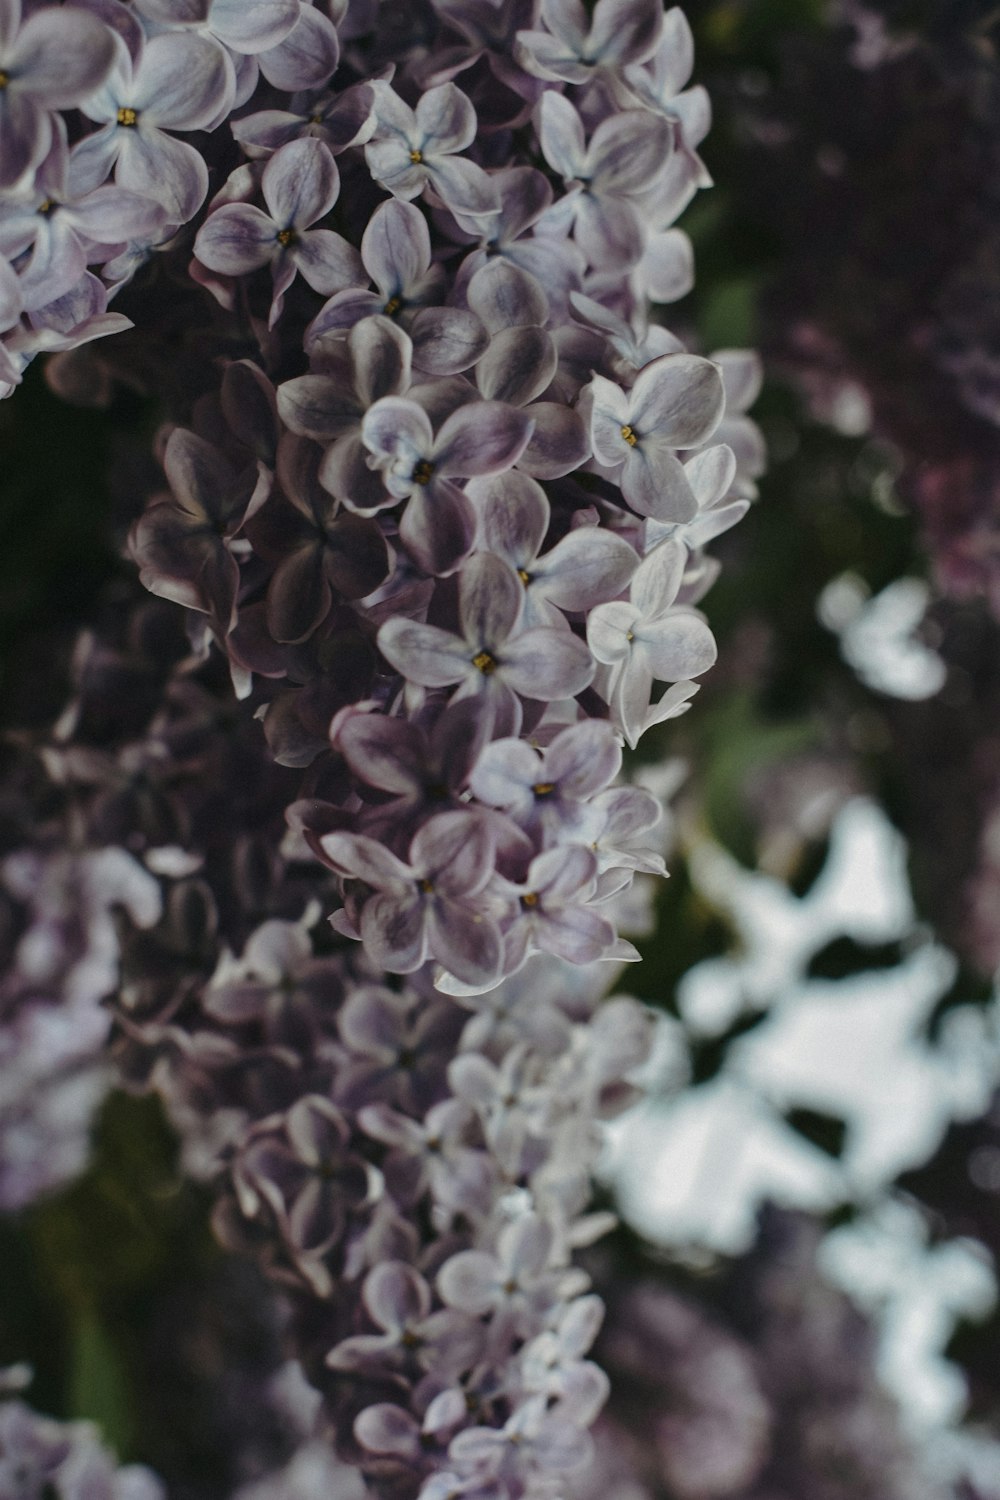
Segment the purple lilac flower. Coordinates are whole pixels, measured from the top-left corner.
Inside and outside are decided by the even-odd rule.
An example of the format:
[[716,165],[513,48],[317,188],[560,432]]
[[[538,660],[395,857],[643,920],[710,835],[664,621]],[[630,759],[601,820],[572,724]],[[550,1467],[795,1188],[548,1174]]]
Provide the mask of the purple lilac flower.
[[599,0],[590,16],[579,0],[542,0],[541,15],[547,31],[520,31],[517,36],[516,57],[527,70],[543,78],[580,85],[588,83],[603,69],[616,70],[645,61],[656,49],[663,26],[663,10],[659,0]]
[[511,467],[524,451],[533,430],[530,418],[498,401],[470,402],[451,414],[435,435],[429,414],[413,400],[388,396],[376,401],[364,417],[360,437],[391,496],[408,501],[400,521],[399,536],[413,559],[429,573],[442,574],[453,571],[470,552],[476,530],[473,506],[456,479],[501,473]]
[[590,683],[594,668],[584,644],[569,631],[547,627],[522,628],[523,586],[514,571],[499,558],[485,553],[474,556],[461,572],[459,605],[462,636],[454,635],[436,626],[398,618],[387,621],[379,631],[378,644],[383,655],[408,681],[429,688],[458,686],[457,698],[478,694],[485,695],[493,716],[494,732],[517,732],[522,718],[518,697],[542,700],[574,696]]
[[697,504],[675,452],[679,448],[692,448],[706,441],[717,427],[724,411],[725,397],[720,373],[710,362],[682,354],[670,354],[650,362],[640,371],[629,394],[603,376],[595,376],[591,384],[591,435],[596,459],[611,470],[620,470],[621,491],[629,505],[640,514],[666,521],[688,521],[696,514]]
[[561,94],[546,90],[539,107],[539,141],[546,160],[571,189],[548,216],[550,226],[572,227],[577,244],[593,268],[619,271],[634,266],[641,258],[645,241],[641,215],[634,200],[652,183],[671,149],[671,133],[667,122],[643,110],[628,111],[613,115],[597,126],[588,145],[583,121],[572,103]]
[[33,9],[23,20],[21,0],[2,0],[0,7],[0,189],[13,186],[43,160],[50,146],[55,111],[80,106],[92,92],[104,85],[115,59],[114,35],[96,18],[77,8],[57,6]]
[[267,209],[266,213],[251,204],[223,204],[211,213],[195,239],[195,253],[208,268],[228,276],[241,276],[270,265],[273,287],[269,324],[272,328],[280,317],[285,293],[299,272],[314,290],[329,295],[361,280],[361,264],[357,251],[334,230],[310,227],[326,217],[338,198],[340,186],[336,161],[324,143],[312,137],[294,141],[276,151],[265,166],[260,187]]
[[81,102],[83,112],[103,127],[83,140],[73,151],[73,167],[81,192],[101,184],[113,168],[117,186],[156,197],[171,224],[183,224],[195,214],[208,192],[208,173],[203,156],[190,144],[176,139],[169,131],[193,131],[210,124],[234,89],[232,66],[225,52],[200,36],[178,33],[153,36],[135,60],[122,43],[117,44],[114,66],[105,83]]
[[493,215],[499,208],[499,198],[487,174],[475,163],[459,155],[473,142],[476,132],[476,114],[469,100],[453,83],[442,84],[423,94],[414,112],[387,84],[381,81],[374,86],[376,127],[374,138],[365,148],[367,163],[374,178],[395,196],[410,201],[430,187],[451,211],[478,217]]

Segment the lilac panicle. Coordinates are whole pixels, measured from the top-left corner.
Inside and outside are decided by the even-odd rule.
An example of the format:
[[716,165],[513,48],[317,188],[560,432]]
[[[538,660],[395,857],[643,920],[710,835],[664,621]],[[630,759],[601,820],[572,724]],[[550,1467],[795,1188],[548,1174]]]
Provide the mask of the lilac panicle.
[[[634,875],[663,875],[669,824],[653,794],[622,780],[622,748],[686,709],[716,646],[698,606],[718,568],[704,549],[752,503],[764,453],[750,417],[759,368],[745,351],[692,354],[652,311],[691,288],[692,247],[674,220],[707,177],[696,153],[709,118],[682,15],[651,0],[439,0],[416,9],[281,0],[89,0],[80,6],[0,2],[0,383],[10,391],[38,352],[62,351],[51,384],[104,401],[120,381],[162,395],[170,417],[154,446],[165,480],[131,522],[127,550],[152,601],[128,613],[127,639],[79,650],[71,705],[30,754],[49,822],[0,856],[11,988],[4,990],[0,1070],[46,1080],[40,1037],[89,1037],[69,1059],[78,1094],[45,1082],[44,1106],[21,1093],[10,1145],[0,1129],[0,1200],[20,1207],[80,1166],[89,1115],[103,1088],[112,990],[115,1062],[132,1087],[157,1089],[180,1136],[185,1170],[215,1184],[215,1229],[226,1245],[254,1254],[291,1301],[290,1335],[308,1368],[323,1371],[323,1424],[303,1453],[327,1455],[334,1430],[351,1500],[545,1500],[581,1485],[608,1382],[589,1354],[601,1309],[573,1255],[610,1226],[588,1208],[602,1120],[624,1106],[651,1040],[650,1014],[628,998],[597,1003],[635,950],[621,932]],[[140,332],[94,352],[89,342],[130,326],[113,302],[129,280]],[[330,1481],[309,1459],[287,1482]],[[87,900],[70,916],[65,894],[74,881]]]

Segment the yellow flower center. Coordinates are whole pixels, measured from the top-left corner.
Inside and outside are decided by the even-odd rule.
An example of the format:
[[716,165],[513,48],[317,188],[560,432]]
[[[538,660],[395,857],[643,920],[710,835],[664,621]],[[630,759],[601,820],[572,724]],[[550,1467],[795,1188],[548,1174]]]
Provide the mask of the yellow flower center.
[[0,70],[0,89],[5,88],[9,82],[9,75],[4,71]]
[[536,892],[530,892],[525,894],[521,898],[521,902],[523,906],[530,908],[535,907],[538,903],[539,898]]
[[620,430],[623,438],[629,446],[636,446],[638,439],[631,426],[623,425]]
[[423,460],[416,465],[412,477],[413,482],[421,486],[425,486],[430,483],[433,473],[433,466],[429,461]]
[[626,633],[626,638],[627,642],[632,643],[634,640],[634,634],[631,630]]
[[546,797],[552,794],[555,789],[555,783],[538,783],[533,786],[533,793],[538,797]]
[[423,161],[423,153],[419,150],[415,149],[410,151],[410,159],[412,164],[421,164]]
[[434,888],[432,881],[428,879],[421,880],[421,890],[426,894],[433,894]]
[[494,658],[487,651],[480,651],[472,660],[472,664],[484,675],[490,675],[495,671],[497,664]]
[[118,125],[130,128],[136,126],[138,117],[137,111],[130,107],[122,107],[117,110],[116,119]]
[[297,237],[295,230],[292,228],[287,228],[279,231],[276,237],[279,244],[286,247],[294,243]]
[[383,309],[384,314],[390,317],[395,316],[400,310],[402,306],[402,300],[397,296],[393,296],[388,300]]
[[531,581],[531,577],[527,571],[523,569],[517,569],[517,575],[524,586],[528,586]]

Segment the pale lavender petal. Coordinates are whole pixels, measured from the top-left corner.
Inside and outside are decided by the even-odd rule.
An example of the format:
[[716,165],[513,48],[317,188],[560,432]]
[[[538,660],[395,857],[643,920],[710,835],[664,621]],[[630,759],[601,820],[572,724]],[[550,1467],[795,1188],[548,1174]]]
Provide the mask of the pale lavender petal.
[[631,508],[641,515],[647,515],[666,522],[688,522],[697,514],[698,504],[681,463],[669,449],[650,438],[627,450],[624,468],[619,480],[624,498]]
[[362,1293],[363,1303],[375,1323],[387,1332],[401,1333],[410,1325],[426,1317],[431,1307],[431,1290],[422,1276],[411,1267],[400,1262],[390,1261],[375,1267],[366,1278]]
[[491,334],[504,329],[545,324],[548,317],[548,300],[542,288],[534,277],[502,257],[496,257],[486,262],[472,277],[467,288],[467,304],[478,316]]
[[354,1434],[361,1446],[375,1453],[396,1455],[402,1458],[415,1459],[421,1452],[420,1433],[418,1425],[410,1413],[397,1406],[386,1403],[381,1403],[367,1408],[359,1414],[354,1423]]
[[308,284],[320,294],[329,295],[360,283],[365,278],[358,250],[339,234],[327,229],[314,229],[304,233],[290,246],[290,256]]
[[589,388],[592,398],[590,428],[594,454],[600,463],[610,467],[622,463],[627,455],[628,441],[622,430],[631,423],[629,399],[618,385],[602,376],[594,375]]
[[194,130],[206,127],[218,114],[220,105],[232,83],[231,64],[223,48],[206,38],[185,32],[172,32],[155,36],[146,43],[136,75],[134,90],[128,102],[138,113],[141,125],[151,125],[174,130]]
[[335,832],[321,836],[320,844],[330,862],[338,872],[363,881],[374,888],[400,896],[412,889],[413,877],[409,868],[378,841],[365,836]]
[[691,448],[706,442],[721,420],[725,409],[725,393],[719,368],[706,359],[685,354],[668,354],[653,361],[641,370],[630,395],[629,407],[631,423],[642,436],[655,429],[660,438],[674,448]]
[[694,256],[692,244],[687,234],[678,228],[670,228],[663,232],[653,234],[648,241],[637,272],[649,298],[656,302],[671,303],[687,295],[694,287]]
[[669,538],[649,552],[637,569],[630,588],[630,600],[642,616],[647,618],[660,614],[673,604],[680,589],[687,563],[687,550],[682,542]]
[[197,213],[208,192],[208,172],[204,159],[194,147],[156,128],[118,131],[121,138],[115,180],[119,186],[154,197],[164,207],[171,223],[186,223]]
[[518,461],[519,467],[540,479],[552,479],[561,477],[580,467],[590,456],[590,446],[586,425],[578,412],[558,402],[544,401],[531,404],[523,410],[534,421],[534,429],[528,444]]
[[594,9],[590,35],[591,48],[604,64],[620,66],[645,61],[656,49],[662,33],[664,18],[661,0],[599,0]]
[[567,181],[585,176],[587,171],[587,156],[583,125],[575,108],[564,96],[553,90],[548,90],[543,94],[539,110],[539,140],[543,154],[551,167]]
[[616,598],[625,588],[640,562],[633,548],[621,537],[595,527],[580,527],[563,538],[535,567],[533,575],[543,586],[544,597],[562,609],[584,611],[599,603]]
[[361,253],[365,268],[384,296],[389,299],[416,283],[425,275],[431,263],[430,237],[426,221],[418,208],[407,202],[394,199],[380,205],[372,215],[361,241]]
[[626,199],[583,192],[577,200],[575,238],[593,268],[617,273],[634,267],[641,259],[645,243],[645,233],[638,209]]
[[0,188],[13,185],[33,166],[40,162],[48,149],[51,137],[51,127],[49,114],[28,94],[19,90],[7,88],[0,91]]
[[212,31],[228,46],[240,53],[254,54],[277,46],[290,32],[299,18],[300,6],[297,0],[234,0],[211,0],[210,17]]
[[588,686],[594,675],[594,663],[585,643],[567,631],[541,627],[526,631],[506,643],[503,652],[503,668],[505,680],[514,691],[525,697],[544,701],[574,696]]
[[370,785],[399,794],[414,794],[422,789],[423,769],[422,744],[410,725],[403,719],[391,719],[379,714],[355,713],[342,724],[337,740],[337,746],[356,775]]
[[354,366],[356,387],[363,411],[380,398],[390,395],[403,395],[410,383],[412,344],[407,334],[388,318],[383,316],[370,316],[355,324],[347,340]]
[[480,650],[493,651],[501,646],[515,628],[522,608],[522,587],[514,571],[498,557],[488,553],[477,553],[463,569],[460,582],[459,609],[462,628],[465,638],[473,647],[473,656]]
[[493,920],[457,902],[442,898],[431,903],[428,918],[428,936],[429,948],[434,957],[463,983],[477,985],[499,978],[503,946],[499,930]]
[[366,902],[361,914],[360,927],[362,941],[371,962],[375,967],[398,973],[412,973],[425,961],[426,947],[424,902],[416,891],[405,899],[395,894],[376,894]]
[[622,759],[621,749],[610,725],[600,720],[586,720],[561,732],[548,748],[545,765],[547,779],[557,783],[561,795],[581,799],[589,797],[612,781],[620,770]]
[[535,327],[510,327],[494,335],[476,370],[476,381],[485,399],[494,399],[516,406],[522,406],[532,401],[546,389],[555,373],[558,361],[553,339],[544,329]]
[[226,204],[210,214],[196,236],[194,244],[195,255],[210,269],[231,276],[246,275],[268,264],[278,253],[277,229],[273,220],[252,204]]
[[381,626],[377,640],[379,650],[388,662],[408,680],[430,687],[444,687],[460,682],[473,670],[467,648],[455,637],[440,628],[394,616]]
[[531,419],[516,409],[499,402],[481,401],[464,406],[450,416],[439,432],[434,447],[434,461],[441,474],[464,477],[482,476],[499,473],[512,467],[524,449],[530,437],[533,425]]
[[640,643],[655,679],[667,682],[696,677],[714,665],[717,655],[717,646],[708,625],[697,614],[678,611],[659,620],[643,623],[636,629],[636,642]]
[[257,55],[261,71],[276,88],[290,92],[321,87],[325,85],[336,69],[340,53],[339,42],[336,29],[328,17],[312,5],[301,4],[298,19],[290,32],[274,47]]
[[591,610],[587,623],[587,638],[590,649],[595,659],[605,665],[616,666],[629,656],[631,647],[631,636],[640,617],[639,612],[633,604],[619,601],[599,605]]
[[494,180],[480,167],[463,156],[435,156],[426,162],[427,174],[435,190],[445,205],[455,213],[480,218],[487,218],[499,212],[499,196]]
[[446,83],[422,93],[416,108],[415,117],[422,150],[427,154],[449,154],[464,150],[475,139],[477,124],[475,111],[468,97],[452,83]]
[[541,17],[549,31],[568,48],[579,54],[582,50],[587,39],[589,28],[588,15],[582,0],[542,0],[541,9]]
[[261,182],[261,190],[269,212],[280,227],[305,229],[321,218],[333,207],[339,192],[339,173],[335,159],[327,146],[317,138],[306,137],[291,142],[273,154],[264,170]]
[[415,836],[410,851],[411,863],[414,869],[431,879],[435,889],[451,897],[471,896],[481,891],[494,872],[495,843],[490,824],[486,819],[468,811],[455,811],[438,814],[427,821]]
[[500,475],[472,480],[466,489],[481,515],[481,540],[486,549],[502,558],[516,570],[529,568],[538,554],[549,526],[550,510],[547,498],[540,485],[526,475],[515,470]]
[[380,399],[366,412],[362,425],[362,439],[366,447],[377,459],[392,459],[398,456],[412,459],[413,466],[433,451],[434,443],[431,422],[424,410],[413,401],[405,398],[388,396]]
[[613,115],[598,126],[593,135],[588,154],[589,171],[597,191],[615,196],[632,195],[645,189],[662,167],[672,148],[672,130],[667,120],[643,110],[632,110]]
[[448,1306],[475,1316],[480,1316],[490,1311],[497,1297],[502,1270],[495,1257],[485,1252],[471,1250],[458,1252],[447,1260],[438,1274],[436,1285],[441,1298]]
[[495,740],[485,748],[476,765],[471,780],[471,788],[476,798],[490,806],[526,810],[534,803],[533,785],[540,780],[541,762],[537,753],[524,741],[517,739]]
[[[277,391],[278,412],[284,425],[295,433],[326,443],[357,427],[363,413],[355,395],[340,382],[326,375],[318,374],[297,377],[282,384]],[[205,229],[213,222],[214,214],[207,222]]]
[[38,10],[28,16],[4,59],[4,65],[16,83],[17,91],[40,96],[46,108],[61,110],[78,105],[105,82],[115,60],[114,36],[103,23],[83,10],[68,6]]
[[454,375],[469,368],[479,360],[489,344],[489,335],[477,316],[467,310],[448,307],[427,307],[419,310],[410,325],[414,363],[423,373],[439,376]]
[[432,487],[415,487],[400,523],[399,536],[409,554],[422,570],[434,576],[446,576],[455,570],[470,553],[475,539],[476,519],[474,510],[466,494],[448,479],[435,479]]

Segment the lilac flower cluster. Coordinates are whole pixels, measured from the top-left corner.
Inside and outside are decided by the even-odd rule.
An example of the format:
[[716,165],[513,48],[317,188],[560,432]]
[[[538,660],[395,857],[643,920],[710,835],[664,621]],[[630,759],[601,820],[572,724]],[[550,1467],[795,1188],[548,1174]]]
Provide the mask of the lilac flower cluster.
[[[698,604],[716,575],[704,545],[747,511],[761,465],[760,437],[745,414],[759,376],[751,354],[692,355],[651,313],[691,287],[691,246],[674,221],[707,176],[696,150],[709,122],[683,15],[652,0],[433,1],[402,16],[369,0],[93,0],[31,8],[0,0],[5,177],[0,184],[4,379],[13,387],[33,352],[57,350],[49,379],[62,390],[116,379],[116,352],[89,357],[81,345],[127,321],[107,306],[119,295],[139,319],[169,283],[198,310],[191,374],[167,339],[149,358],[176,407],[156,443],[165,483],[133,521],[126,546],[146,589],[184,611],[185,638],[153,645],[163,606],[135,611],[127,640],[78,665],[73,704],[40,759],[75,830],[73,877],[99,863],[91,941],[119,969],[116,1054],[125,1079],[165,1097],[191,1172],[217,1181],[219,1236],[256,1253],[296,1306],[296,1343],[342,1455],[384,1496],[548,1497],[581,1473],[608,1381],[588,1356],[602,1311],[572,1253],[609,1226],[587,1209],[602,1120],[633,1097],[629,1078],[650,1044],[647,1012],[625,997],[596,1006],[616,965],[638,956],[615,920],[635,876],[664,874],[662,810],[652,794],[620,781],[622,746],[685,710],[716,649]],[[42,923],[64,870],[36,865],[17,888]],[[151,680],[127,714],[100,710],[126,701],[139,657]],[[101,949],[105,911],[124,905],[112,951]],[[12,850],[8,883],[33,855]]]
[[8,1500],[30,1500],[43,1495],[62,1500],[164,1500],[164,1488],[151,1470],[135,1464],[118,1468],[110,1454],[103,1448],[89,1423],[62,1423],[39,1415],[16,1395],[31,1381],[31,1372],[23,1366],[0,1368],[0,1493]]

